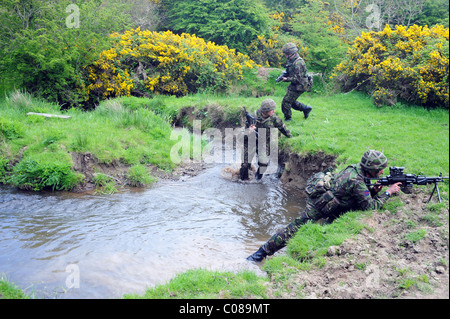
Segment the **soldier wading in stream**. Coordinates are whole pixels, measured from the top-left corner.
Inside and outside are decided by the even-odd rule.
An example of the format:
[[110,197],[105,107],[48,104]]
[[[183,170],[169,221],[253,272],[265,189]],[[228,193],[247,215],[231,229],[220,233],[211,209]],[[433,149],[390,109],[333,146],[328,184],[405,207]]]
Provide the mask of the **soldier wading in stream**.
[[325,218],[331,221],[343,214],[351,210],[361,210],[380,209],[391,195],[399,192],[401,183],[397,183],[390,185],[386,191],[380,194],[382,186],[374,186],[369,189],[365,182],[364,177],[378,178],[383,173],[383,169],[387,167],[387,159],[383,153],[373,150],[369,150],[363,155],[360,163],[349,166],[336,174],[332,174],[330,170],[315,174],[308,180],[305,190],[308,196],[305,210],[290,224],[281,231],[271,237],[268,242],[261,246],[258,251],[247,258],[247,260],[254,261],[262,261],[266,256],[271,255],[286,245],[288,240],[298,231],[301,226],[309,221],[315,221]]
[[[240,178],[243,180],[249,180],[248,172],[251,167],[252,158],[256,152],[258,159],[258,169],[255,175],[255,179],[261,179],[269,164],[270,144],[271,143],[270,136],[270,128],[276,128],[288,138],[292,137],[292,134],[280,118],[273,113],[275,113],[276,103],[271,99],[265,99],[262,103],[260,108],[256,112],[254,125],[249,125],[250,132],[256,132],[257,136],[255,146],[259,146],[258,139],[265,138],[267,143],[265,143],[266,149],[264,150],[253,149],[248,142],[244,144],[243,161],[240,170]],[[265,136],[261,135],[265,132]]]
[[311,91],[313,81],[311,76],[307,75],[307,68],[305,63],[298,53],[298,47],[293,43],[288,43],[283,46],[282,50],[288,60],[288,64],[286,66],[286,71],[276,81],[291,82],[287,90],[287,92],[282,102],[282,111],[285,117],[285,121],[290,121],[292,116],[291,108],[299,111],[303,111],[305,120],[307,119],[313,107],[304,104],[296,100],[306,91]]

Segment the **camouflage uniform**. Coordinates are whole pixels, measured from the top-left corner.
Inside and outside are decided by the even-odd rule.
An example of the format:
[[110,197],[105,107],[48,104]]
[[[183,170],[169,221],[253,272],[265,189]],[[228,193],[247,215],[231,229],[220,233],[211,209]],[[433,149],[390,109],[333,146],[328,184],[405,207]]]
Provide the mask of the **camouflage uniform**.
[[287,78],[284,82],[291,82],[287,90],[287,92],[282,102],[282,111],[285,117],[285,120],[290,120],[292,116],[291,108],[299,111],[303,111],[305,119],[308,117],[309,113],[312,109],[311,107],[302,103],[296,100],[300,97],[300,95],[306,91],[306,88],[304,87],[306,74],[307,74],[307,69],[306,65],[304,61],[297,52],[298,48],[293,44],[289,43],[283,47],[283,52],[288,53],[296,53],[289,60],[286,66]]
[[[324,218],[328,218],[332,220],[345,213],[352,210],[359,210],[380,209],[389,197],[383,193],[379,195],[374,194],[373,190],[369,190],[365,183],[360,164],[356,164],[348,167],[334,176],[332,184],[332,190],[325,193],[319,198],[315,199],[308,198],[305,211],[283,230],[276,234],[262,247],[267,254],[271,255],[286,245],[288,240],[296,233],[301,226],[310,220],[315,221]],[[317,202],[327,202],[320,210],[317,206]]]
[[365,182],[365,172],[378,172],[387,166],[387,159],[382,152],[375,151],[369,151],[363,154],[360,164],[351,165],[334,175],[328,182],[328,187],[324,187],[319,195],[311,194],[308,197],[305,210],[290,224],[282,230],[273,236],[256,252],[246,259],[253,261],[259,261],[268,255],[272,255],[278,250],[286,246],[288,241],[298,230],[302,225],[309,221],[316,221],[324,218],[332,220],[345,213],[351,210],[361,210],[380,209],[388,199],[390,195],[386,193],[378,194],[373,188],[369,189]]
[[[288,137],[292,137],[292,135],[283,121],[276,115],[265,117],[263,113],[270,111],[275,109],[275,103],[272,99],[267,99],[262,102],[262,106],[255,112],[255,121],[256,131],[258,133],[254,147],[249,149],[248,141],[244,140],[243,162],[241,168],[241,179],[248,179],[248,169],[250,168],[250,164],[255,153],[258,155],[258,167],[257,178],[261,178],[265,170],[269,164],[270,146],[271,141],[270,136],[270,128],[276,128],[283,134]],[[258,138],[266,138],[266,144],[265,142],[266,149],[265,151],[258,151]],[[261,135],[265,132],[265,136]]]

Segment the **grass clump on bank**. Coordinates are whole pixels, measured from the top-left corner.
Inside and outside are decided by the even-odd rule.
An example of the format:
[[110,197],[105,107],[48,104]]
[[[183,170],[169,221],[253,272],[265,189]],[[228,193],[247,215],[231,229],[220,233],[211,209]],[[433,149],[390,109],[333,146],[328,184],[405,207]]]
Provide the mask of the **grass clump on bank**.
[[9,282],[4,278],[0,276],[0,299],[30,299],[30,297],[23,293],[24,292],[13,284]]
[[138,298],[151,299],[165,299],[169,298],[180,299],[193,299],[224,298],[267,298],[265,286],[267,279],[258,276],[254,273],[249,271],[244,271],[236,274],[227,272],[216,272],[199,269],[187,271],[178,275],[168,283],[163,285],[159,285],[153,288],[149,288],[144,295],[129,294],[124,296],[127,299],[134,299]]

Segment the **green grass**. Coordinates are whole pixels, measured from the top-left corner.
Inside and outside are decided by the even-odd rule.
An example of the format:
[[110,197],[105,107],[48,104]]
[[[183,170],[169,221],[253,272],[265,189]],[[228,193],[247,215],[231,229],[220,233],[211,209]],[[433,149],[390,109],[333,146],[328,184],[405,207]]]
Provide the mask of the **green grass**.
[[[20,165],[26,168],[25,161],[35,161],[37,166],[49,169],[49,163],[61,163],[58,167],[67,168],[67,163],[71,164],[69,152],[90,152],[102,162],[109,163],[117,160],[134,167],[130,174],[136,183],[148,183],[141,165],[151,164],[170,170],[175,166],[170,159],[170,150],[176,141],[170,141],[171,123],[176,119],[181,109],[191,108],[195,114],[204,116],[206,122],[211,115],[209,107],[213,105],[221,110],[228,123],[238,124],[241,107],[245,106],[250,112],[258,109],[264,99],[269,97],[274,99],[278,105],[276,114],[282,117],[281,103],[287,84],[261,83],[251,79],[243,83],[248,87],[230,96],[199,94],[179,98],[160,96],[150,99],[128,97],[102,102],[95,111],[87,112],[76,110],[60,111],[58,106],[33,99],[25,94],[14,94],[0,101],[0,180],[10,182],[18,176]],[[442,172],[445,176],[449,176],[449,120],[448,111],[441,109],[427,110],[423,108],[399,103],[392,107],[377,108],[366,95],[354,92],[349,94],[317,95],[308,93],[301,96],[299,100],[314,107],[309,119],[305,121],[302,113],[293,111],[293,120],[287,124],[294,136],[290,139],[282,137],[280,141],[282,146],[300,154],[325,152],[336,156],[338,168],[343,168],[349,164],[358,163],[363,153],[368,149],[384,150],[391,166],[404,166],[406,173],[435,176]],[[346,214],[330,225],[309,224],[302,228],[288,245],[286,254],[269,259],[264,263],[264,268],[276,282],[287,282],[296,272],[324,266],[324,255],[330,245],[338,245],[348,238],[357,235],[364,226],[360,221],[365,212],[354,212]],[[191,270],[177,276],[166,284],[151,288],[143,295],[126,295],[125,298],[267,298],[265,279],[248,272],[236,274],[198,270]],[[443,203],[429,205],[430,212],[424,221],[430,224],[439,225],[442,211],[448,208],[448,182],[439,184]],[[71,120],[51,119],[24,115],[29,111],[70,115]],[[394,214],[404,204],[394,197],[384,208]],[[426,235],[418,229],[406,235],[410,241],[418,241]],[[19,154],[23,155],[21,161],[12,170],[9,164],[19,159]],[[431,192],[431,186],[415,186]],[[270,92],[271,96],[259,96],[263,91]],[[64,175],[50,176],[47,181]],[[406,282],[400,285],[405,288],[410,285]]]
[[[304,121],[301,112],[293,112],[294,121],[289,126],[295,138],[286,141],[286,145],[296,152],[305,153],[323,151],[328,154],[334,154],[338,156],[338,163],[342,166],[353,163],[359,162],[363,152],[368,149],[384,150],[390,165],[405,166],[407,173],[436,175],[441,171],[448,176],[448,152],[449,148],[448,131],[449,120],[447,111],[441,109],[428,111],[423,108],[399,104],[393,107],[376,108],[369,97],[359,93],[339,94],[325,97],[311,96],[299,100],[312,106],[313,110],[308,120]],[[278,96],[276,100],[279,106],[282,98]]]
[[0,299],[29,299],[29,296],[28,296],[22,292],[22,290],[17,287],[13,284],[9,282],[4,278],[0,276]]
[[123,297],[127,299],[136,299],[140,298],[149,299],[165,299],[169,298],[182,299],[197,299],[226,298],[267,298],[265,286],[267,279],[262,277],[257,276],[254,272],[244,271],[236,274],[228,272],[216,272],[200,269],[189,270],[176,276],[169,283],[151,288],[147,289],[144,295],[128,294]]
[[330,224],[308,223],[300,228],[295,235],[288,243],[286,256],[279,256],[266,260],[262,269],[269,273],[277,281],[283,281],[288,280],[291,274],[295,274],[297,270],[308,270],[314,267],[322,267],[324,263],[323,256],[327,254],[329,246],[339,246],[347,239],[357,235],[366,226],[361,222],[361,218],[367,216],[372,213],[368,211],[362,212],[354,211],[356,212],[349,212],[340,217]]

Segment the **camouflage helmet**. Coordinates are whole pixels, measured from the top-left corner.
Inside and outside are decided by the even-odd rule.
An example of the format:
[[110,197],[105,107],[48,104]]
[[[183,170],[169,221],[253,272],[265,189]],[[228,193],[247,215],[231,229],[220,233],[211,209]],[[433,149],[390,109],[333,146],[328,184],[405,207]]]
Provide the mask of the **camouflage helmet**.
[[262,112],[268,112],[274,110],[276,108],[276,104],[274,100],[270,99],[265,99],[262,103],[260,108]]
[[364,153],[361,159],[361,163],[360,163],[363,168],[368,171],[378,171],[383,169],[387,167],[387,163],[388,161],[385,155],[381,152],[374,150],[368,150],[368,151]]
[[297,53],[298,51],[298,47],[293,43],[288,43],[283,46],[282,50],[284,54],[289,54]]

